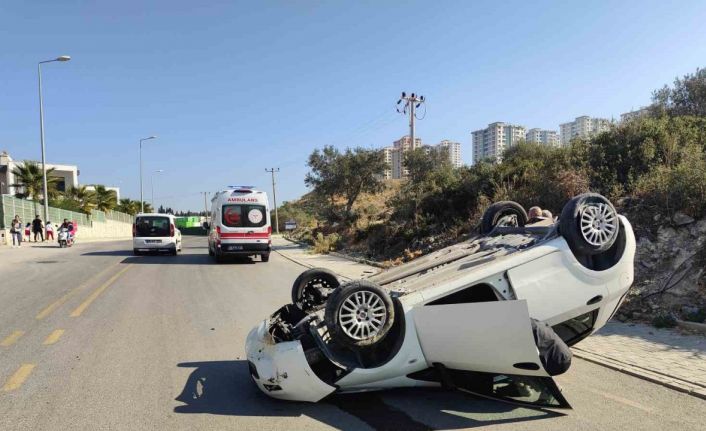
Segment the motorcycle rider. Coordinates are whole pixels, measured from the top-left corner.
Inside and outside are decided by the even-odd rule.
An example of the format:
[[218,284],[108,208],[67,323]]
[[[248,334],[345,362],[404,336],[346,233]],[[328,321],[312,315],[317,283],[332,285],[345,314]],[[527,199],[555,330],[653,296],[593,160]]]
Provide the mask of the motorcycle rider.
[[73,229],[74,231],[73,223],[67,219],[64,219],[62,224],[59,229],[67,229],[68,235],[68,241],[70,242],[73,238]]

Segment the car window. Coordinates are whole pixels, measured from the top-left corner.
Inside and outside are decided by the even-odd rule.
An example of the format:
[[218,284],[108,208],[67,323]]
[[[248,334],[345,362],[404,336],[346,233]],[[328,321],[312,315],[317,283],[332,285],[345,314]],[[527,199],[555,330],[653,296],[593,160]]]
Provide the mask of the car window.
[[136,236],[141,237],[165,237],[170,236],[170,220],[168,217],[152,216],[145,216],[136,218]]
[[241,205],[224,205],[222,209],[222,222],[224,226],[231,227],[263,227],[266,223],[266,210],[264,205]]

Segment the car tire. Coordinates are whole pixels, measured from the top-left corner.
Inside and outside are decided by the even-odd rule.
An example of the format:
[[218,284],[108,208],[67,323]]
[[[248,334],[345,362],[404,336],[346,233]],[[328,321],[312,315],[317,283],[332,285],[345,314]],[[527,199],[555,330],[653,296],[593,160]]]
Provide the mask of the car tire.
[[503,201],[492,204],[487,208],[482,217],[480,231],[481,234],[487,234],[493,230],[504,217],[509,216],[514,216],[515,220],[516,226],[524,226],[528,220],[528,216],[524,208],[519,204],[513,201]]
[[324,316],[324,320],[332,339],[344,346],[354,349],[372,347],[383,340],[394,323],[394,306],[388,293],[375,284],[366,280],[357,280],[342,285],[328,298]]
[[267,262],[269,261],[270,253],[264,253],[260,255],[261,257],[261,261],[263,262]]
[[220,264],[224,262],[224,256],[220,253],[217,250],[215,253],[215,259],[216,263]]
[[340,283],[335,273],[325,268],[312,268],[301,273],[294,282],[292,286],[291,293],[292,303],[298,308],[305,312],[309,312],[326,304],[327,299],[331,296],[333,291],[339,287]]
[[140,256],[142,254],[139,250],[135,249],[134,248],[133,253],[136,256]]
[[611,202],[600,194],[592,193],[584,193],[573,198],[563,207],[559,221],[559,231],[574,253],[585,255],[597,255],[610,249],[617,239],[620,227],[620,223],[617,212]]

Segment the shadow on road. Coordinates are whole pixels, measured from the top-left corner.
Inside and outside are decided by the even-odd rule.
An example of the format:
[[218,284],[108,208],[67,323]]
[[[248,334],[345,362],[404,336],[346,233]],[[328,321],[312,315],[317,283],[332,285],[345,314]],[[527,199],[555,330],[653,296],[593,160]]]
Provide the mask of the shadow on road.
[[194,413],[241,416],[284,417],[298,417],[304,415],[342,430],[359,430],[362,422],[377,430],[415,431],[441,429],[459,429],[558,417],[564,415],[550,411],[528,409],[494,401],[476,398],[461,393],[436,389],[414,389],[334,395],[316,404],[280,401],[268,397],[257,389],[250,377],[247,362],[243,360],[205,362],[179,363],[179,367],[194,368],[177,400],[185,404],[173,408],[175,413]]
[[156,265],[216,265],[243,264],[250,265],[258,262],[248,257],[235,257],[227,259],[223,263],[217,264],[207,253],[199,254],[180,254],[176,256],[157,254],[150,254],[139,256],[134,256],[129,252],[128,257],[121,262],[125,264]]

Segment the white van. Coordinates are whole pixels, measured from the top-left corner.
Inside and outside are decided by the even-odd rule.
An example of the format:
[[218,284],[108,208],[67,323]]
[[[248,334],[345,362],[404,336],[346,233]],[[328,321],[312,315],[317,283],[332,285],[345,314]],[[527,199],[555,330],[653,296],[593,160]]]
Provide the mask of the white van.
[[208,246],[209,254],[220,264],[226,255],[241,256],[250,256],[259,255],[264,263],[268,261],[271,249],[271,235],[272,231],[268,198],[265,192],[256,190],[250,186],[233,186],[216,194],[211,203],[211,222],[208,226]]
[[153,252],[157,253],[164,252],[175,255],[182,249],[182,236],[180,230],[176,228],[175,217],[169,214],[149,213],[141,213],[136,215],[135,222],[133,225],[133,249],[135,255],[140,255],[144,253]]

